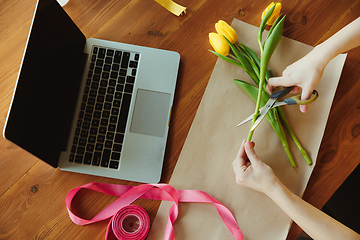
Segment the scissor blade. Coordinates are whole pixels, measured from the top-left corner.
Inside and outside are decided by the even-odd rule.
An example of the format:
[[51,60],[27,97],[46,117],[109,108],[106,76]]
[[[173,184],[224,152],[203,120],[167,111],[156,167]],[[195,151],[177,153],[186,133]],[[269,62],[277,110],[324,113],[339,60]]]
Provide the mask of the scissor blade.
[[270,98],[264,107],[260,110],[260,114],[253,125],[250,131],[254,131],[254,130],[260,123],[265,117],[268,112],[273,106],[275,103],[277,99],[275,98]]
[[[252,114],[241,122],[241,123],[238,124],[237,127],[242,125],[252,120],[254,115],[254,113]],[[260,112],[264,110],[265,108],[265,106],[263,107],[259,110]]]
[[252,120],[253,119],[253,115],[255,114],[250,115],[248,118],[247,118],[237,125],[237,127],[238,127]]

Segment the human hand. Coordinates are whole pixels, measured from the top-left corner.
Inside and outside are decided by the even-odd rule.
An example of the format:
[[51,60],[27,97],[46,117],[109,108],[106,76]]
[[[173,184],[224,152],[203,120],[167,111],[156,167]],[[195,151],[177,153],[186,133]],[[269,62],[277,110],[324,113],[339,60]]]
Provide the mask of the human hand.
[[254,149],[255,143],[244,140],[234,161],[233,162],[233,167],[236,177],[236,181],[238,185],[244,186],[269,195],[273,189],[279,182],[272,169],[267,165],[259,159]]
[[[311,52],[296,62],[288,66],[283,72],[281,77],[276,77],[270,78],[266,87],[268,92],[271,93],[274,87],[278,86],[282,86],[286,87],[291,86],[295,86],[294,91],[296,92],[302,89],[301,100],[309,100],[315,87],[320,80],[327,62],[326,63],[325,58],[322,57],[322,53],[317,50],[319,49],[315,48]],[[308,105],[300,105],[300,111],[305,113],[308,109]]]

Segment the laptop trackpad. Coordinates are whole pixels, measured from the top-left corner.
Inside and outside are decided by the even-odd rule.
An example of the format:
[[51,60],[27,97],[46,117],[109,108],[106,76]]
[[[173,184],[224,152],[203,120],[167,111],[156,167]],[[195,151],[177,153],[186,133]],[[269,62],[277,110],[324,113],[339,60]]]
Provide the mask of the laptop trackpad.
[[130,132],[135,133],[148,135],[160,137],[164,137],[168,123],[169,114],[170,110],[171,94],[167,93],[151,91],[142,89],[138,89],[137,92],[134,109],[132,120],[130,128]]

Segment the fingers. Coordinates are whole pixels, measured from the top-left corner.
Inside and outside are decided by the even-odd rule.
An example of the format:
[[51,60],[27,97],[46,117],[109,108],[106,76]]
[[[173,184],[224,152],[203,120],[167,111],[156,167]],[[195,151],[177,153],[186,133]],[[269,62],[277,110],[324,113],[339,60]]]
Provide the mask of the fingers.
[[289,81],[288,82],[286,77],[273,77],[268,80],[268,85],[267,83],[266,90],[271,94],[273,91],[274,87],[280,86],[289,87],[287,86],[292,86],[292,85]]
[[241,161],[246,159],[245,147],[244,149],[245,145],[245,141],[244,139],[239,149],[238,153],[236,157],[237,160],[238,158],[241,162],[243,162]]
[[244,139],[241,145],[237,155],[234,161],[233,162],[233,168],[236,175],[237,171],[241,169],[244,170],[246,169],[246,165],[248,162],[249,161],[245,152],[245,141]]
[[255,144],[256,143],[252,142],[247,141],[245,144],[245,151],[248,158],[252,165],[255,165],[262,161],[258,158],[258,157],[254,149]]

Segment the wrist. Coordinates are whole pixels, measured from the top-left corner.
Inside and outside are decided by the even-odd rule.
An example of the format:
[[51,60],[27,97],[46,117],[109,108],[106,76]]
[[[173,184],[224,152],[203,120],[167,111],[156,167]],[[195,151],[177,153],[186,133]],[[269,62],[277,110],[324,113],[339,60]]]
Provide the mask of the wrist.
[[336,50],[330,46],[325,42],[318,45],[310,52],[312,61],[314,61],[315,66],[316,66],[319,71],[323,71],[328,63],[338,54],[334,51]]
[[284,189],[286,188],[281,182],[278,178],[275,178],[272,184],[271,185],[264,193],[270,198],[274,201],[276,202],[276,198],[282,195],[283,195]]

